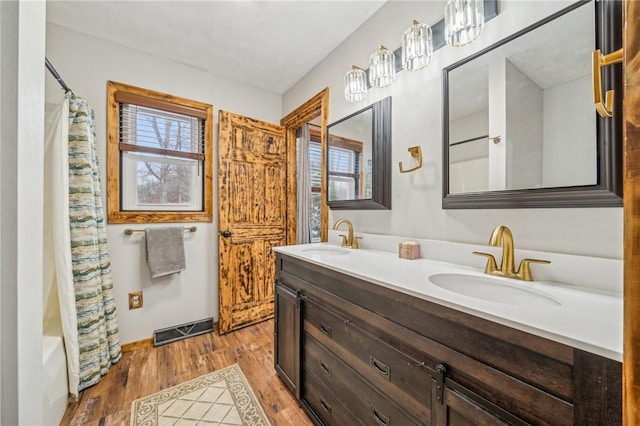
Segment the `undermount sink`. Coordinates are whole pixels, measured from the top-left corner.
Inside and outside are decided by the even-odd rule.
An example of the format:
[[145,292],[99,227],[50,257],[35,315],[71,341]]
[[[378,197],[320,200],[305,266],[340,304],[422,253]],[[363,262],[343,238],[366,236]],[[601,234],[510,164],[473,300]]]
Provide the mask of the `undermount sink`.
[[438,274],[429,276],[429,281],[435,285],[443,289],[466,296],[497,303],[513,305],[538,307],[547,306],[558,306],[562,304],[560,300],[553,296],[537,290],[524,287],[525,284],[514,284],[493,278],[462,274]]
[[302,250],[303,253],[310,255],[322,255],[326,256],[331,255],[344,255],[349,253],[349,250],[343,248],[335,247],[313,247],[307,248]]

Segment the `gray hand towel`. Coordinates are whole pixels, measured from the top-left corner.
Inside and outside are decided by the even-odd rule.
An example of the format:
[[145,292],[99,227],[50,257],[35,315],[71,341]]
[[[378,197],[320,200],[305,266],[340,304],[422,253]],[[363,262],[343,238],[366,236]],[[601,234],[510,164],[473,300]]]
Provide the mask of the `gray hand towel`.
[[152,278],[163,276],[186,270],[186,264],[184,248],[184,228],[181,226],[171,226],[169,227],[157,227],[145,229],[147,260]]

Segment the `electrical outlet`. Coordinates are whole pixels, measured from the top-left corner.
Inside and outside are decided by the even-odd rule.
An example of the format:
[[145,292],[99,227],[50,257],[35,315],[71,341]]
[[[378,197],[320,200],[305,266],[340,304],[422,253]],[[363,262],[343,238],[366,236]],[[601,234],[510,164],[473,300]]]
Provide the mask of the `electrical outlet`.
[[129,300],[129,308],[130,310],[134,309],[138,309],[143,307],[143,292],[141,291],[137,291],[128,294]]

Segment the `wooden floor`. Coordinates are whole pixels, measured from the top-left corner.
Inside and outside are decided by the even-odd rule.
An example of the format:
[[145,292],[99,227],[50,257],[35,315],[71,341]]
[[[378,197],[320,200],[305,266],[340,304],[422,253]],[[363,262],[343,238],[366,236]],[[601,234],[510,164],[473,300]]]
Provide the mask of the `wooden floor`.
[[98,384],[82,392],[77,402],[70,403],[61,424],[66,425],[129,425],[131,401],[232,364],[238,363],[267,415],[274,425],[312,425],[311,421],[292,395],[276,375],[273,365],[273,319],[221,336],[211,333],[186,339],[156,348],[148,347],[123,354],[122,358]]

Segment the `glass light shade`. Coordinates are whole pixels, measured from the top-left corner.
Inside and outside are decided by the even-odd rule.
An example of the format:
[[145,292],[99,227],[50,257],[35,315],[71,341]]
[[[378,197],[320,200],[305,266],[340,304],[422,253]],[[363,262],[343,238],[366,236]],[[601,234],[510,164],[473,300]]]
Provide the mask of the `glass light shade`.
[[463,46],[475,40],[480,34],[484,25],[484,15],[483,0],[448,0],[444,10],[445,30],[445,35],[446,43],[450,46]]
[[380,46],[370,57],[369,64],[370,64],[369,73],[369,82],[374,87],[381,88],[390,85],[394,80],[396,75],[395,64],[395,56],[394,52],[387,49],[383,46]]
[[345,73],[344,80],[344,91],[346,102],[357,102],[365,99],[367,92],[366,72],[360,68],[353,66],[352,69]]
[[402,40],[402,61],[403,69],[414,71],[419,70],[427,66],[431,61],[433,54],[433,44],[431,27],[425,24],[421,24],[414,20],[412,26],[403,33]]

